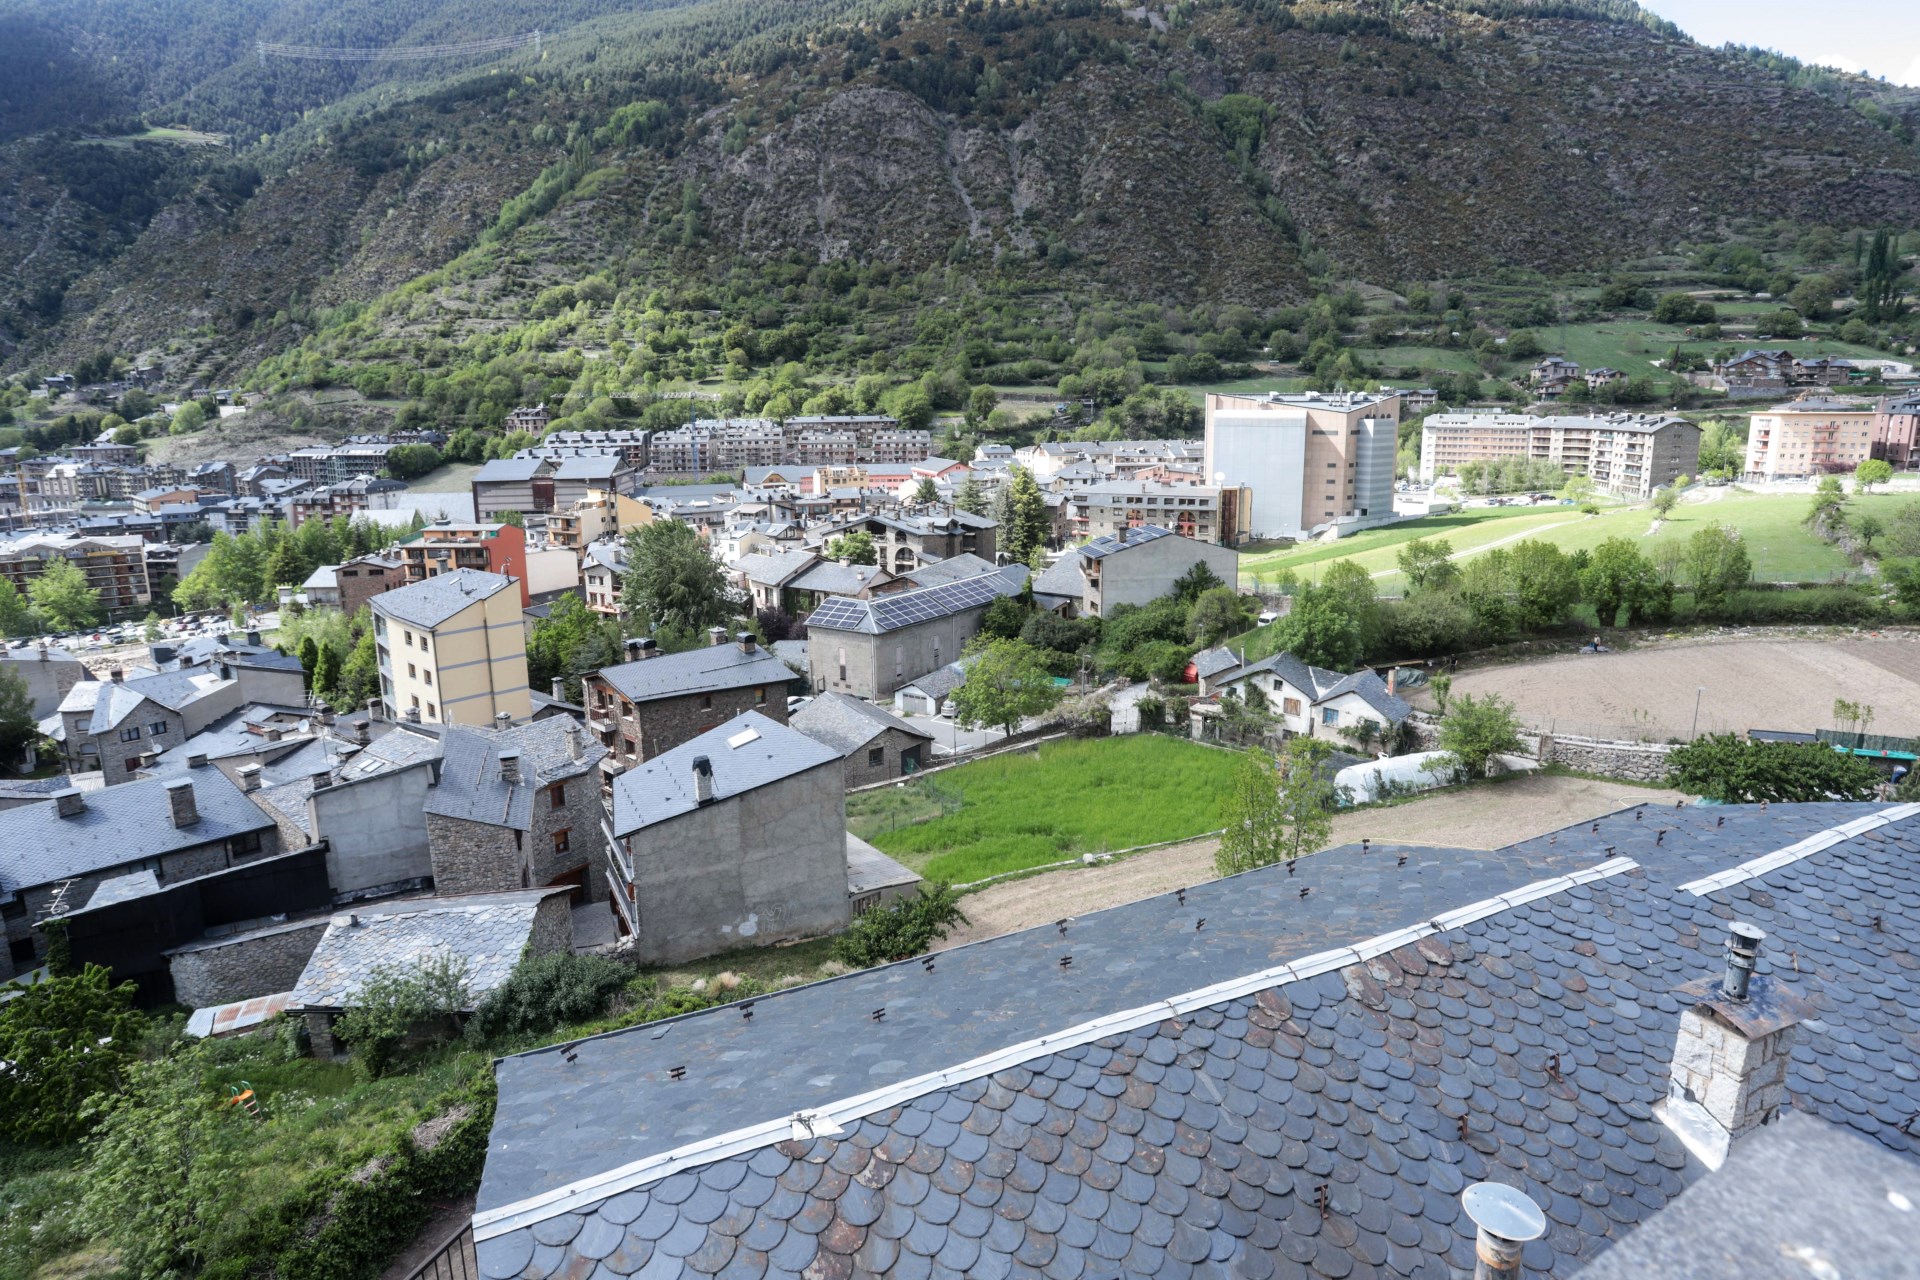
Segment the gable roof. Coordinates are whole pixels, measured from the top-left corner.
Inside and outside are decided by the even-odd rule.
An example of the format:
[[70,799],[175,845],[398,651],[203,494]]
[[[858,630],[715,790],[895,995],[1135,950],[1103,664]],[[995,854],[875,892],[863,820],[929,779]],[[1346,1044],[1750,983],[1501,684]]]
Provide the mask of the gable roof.
[[[437,784],[429,789],[423,811],[436,815],[525,831],[530,830],[534,790],[591,771],[608,751],[567,716],[534,721],[502,731],[448,725],[442,732],[443,761]],[[501,778],[500,755],[509,750],[520,754],[519,781],[509,784]]]
[[1167,537],[1178,536],[1173,531],[1157,525],[1145,524],[1125,530],[1125,538],[1117,534],[1098,537],[1075,549],[1077,556],[1097,560],[1116,553],[1131,550],[1141,545]]
[[756,644],[752,652],[743,651],[737,643],[730,642],[628,662],[601,669],[599,675],[618,692],[634,703],[768,684],[783,684],[793,678],[793,671],[763,647]]
[[368,601],[373,610],[402,622],[429,628],[438,626],[473,604],[483,601],[515,584],[512,577],[479,570],[461,568],[436,575],[415,583],[376,595]]
[[895,729],[915,737],[932,740],[933,735],[881,707],[840,692],[828,691],[802,706],[789,717],[791,727],[832,748],[844,758],[859,750],[888,729]]
[[[1466,1183],[1492,1178],[1518,1187],[1543,1208],[1549,1231],[1525,1253],[1529,1275],[1569,1275],[1705,1173],[1652,1110],[1666,1095],[1684,982],[1717,973],[1729,915],[1768,931],[1764,961],[1816,1005],[1786,1066],[1793,1104],[1900,1153],[1920,1145],[1897,1125],[1920,1106],[1920,1081],[1893,1067],[1920,1033],[1914,1002],[1870,995],[1905,973],[1894,957],[1920,920],[1920,806],[1843,805],[1639,809],[1495,851],[1348,847],[1128,905],[941,953],[935,966],[906,962],[757,998],[750,1021],[722,1008],[601,1037],[507,1059],[474,1229],[485,1276],[545,1276],[609,1257],[668,1276],[716,1272],[743,1251],[768,1274],[892,1274],[905,1257],[970,1275],[1208,1275],[1455,1275],[1473,1266],[1473,1230],[1458,1202]],[[1854,920],[1863,891],[1888,924],[1877,934]],[[1713,889],[1694,878],[1731,869],[1738,878]]]
[[362,905],[333,916],[304,969],[287,1005],[292,1009],[342,1009],[350,1006],[368,980],[381,968],[411,968],[418,960],[435,955],[459,956],[468,962],[467,986],[475,1005],[505,981],[529,942],[540,902],[549,896],[570,891],[563,886],[513,892],[402,900]]
[[619,775],[614,781],[612,835],[621,837],[699,809],[694,789],[693,760],[706,756],[712,768],[713,802],[721,802],[827,763],[839,764],[841,756],[825,744],[751,710]]
[[192,771],[198,821],[184,828],[173,825],[166,787],[179,777],[139,779],[82,793],[84,808],[72,817],[60,817],[55,798],[0,811],[0,891],[21,889],[96,872],[274,827],[273,821],[216,768],[208,767]]
[[472,483],[507,482],[525,481],[550,473],[554,465],[550,459],[517,457],[489,460],[472,478]]
[[749,553],[739,557],[732,567],[748,581],[773,586],[783,585],[815,564],[818,559],[813,553],[802,551],[775,551]]
[[1271,672],[1287,684],[1305,693],[1315,706],[1350,692],[1361,698],[1391,723],[1398,723],[1411,713],[1411,705],[1386,689],[1386,682],[1369,668],[1350,675],[1311,666],[1282,651],[1230,674],[1224,683],[1234,684],[1258,673]]
[[926,562],[899,575],[921,586],[930,586],[971,577],[994,571],[997,566],[972,553],[963,552],[946,559]]
[[191,703],[233,683],[231,678],[222,678],[215,670],[203,668],[189,670],[157,673],[120,682],[107,682],[94,701],[89,731],[95,734],[110,731],[119,725],[145,701],[150,701],[169,710],[180,711]]
[[807,618],[808,630],[848,631],[866,634],[882,634],[987,606],[999,598],[1018,594],[1024,585],[1024,566],[1015,566],[1021,570],[1022,583],[1014,583],[999,570],[932,586],[862,600],[849,597],[834,597],[823,602]]

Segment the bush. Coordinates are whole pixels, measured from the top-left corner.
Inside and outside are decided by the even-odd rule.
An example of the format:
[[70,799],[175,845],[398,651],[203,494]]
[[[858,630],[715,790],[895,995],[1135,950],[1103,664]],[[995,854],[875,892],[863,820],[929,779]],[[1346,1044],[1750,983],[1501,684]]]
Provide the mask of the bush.
[[384,1074],[406,1037],[424,1024],[455,1015],[471,1005],[468,981],[471,966],[465,957],[444,953],[420,956],[412,966],[383,966],[375,968],[335,1027],[335,1036],[355,1049],[355,1065],[373,1078]]
[[1785,624],[1840,624],[1880,620],[1885,614],[1885,607],[1880,599],[1864,589],[1846,586],[1823,586],[1814,588],[1781,590],[1749,589],[1729,593],[1712,612],[1714,620],[1733,625]]
[[522,959],[504,984],[486,997],[477,1008],[466,1026],[466,1037],[479,1044],[496,1042],[512,1036],[544,1032],[558,1025],[585,1022],[601,1015],[614,995],[630,980],[631,972],[622,964],[606,957],[554,954]]
[[870,910],[857,918],[849,928],[834,941],[835,957],[851,967],[863,968],[918,955],[934,942],[945,938],[953,925],[970,923],[958,905],[958,893],[944,881],[926,885],[917,896]]

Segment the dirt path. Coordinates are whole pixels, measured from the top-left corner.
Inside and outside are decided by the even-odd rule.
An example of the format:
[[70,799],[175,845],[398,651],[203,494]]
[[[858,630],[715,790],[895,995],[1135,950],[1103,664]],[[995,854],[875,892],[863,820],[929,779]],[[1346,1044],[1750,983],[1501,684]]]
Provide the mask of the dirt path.
[[[1492,849],[1640,803],[1674,804],[1680,793],[1610,781],[1548,776],[1526,776],[1486,787],[1440,792],[1400,805],[1345,814],[1334,819],[1334,843],[1351,843],[1364,837],[1377,841]],[[1218,840],[1205,838],[1090,869],[1069,868],[995,886],[967,895],[962,903],[971,922],[941,945],[941,949],[1136,900],[1214,878],[1213,859]]]

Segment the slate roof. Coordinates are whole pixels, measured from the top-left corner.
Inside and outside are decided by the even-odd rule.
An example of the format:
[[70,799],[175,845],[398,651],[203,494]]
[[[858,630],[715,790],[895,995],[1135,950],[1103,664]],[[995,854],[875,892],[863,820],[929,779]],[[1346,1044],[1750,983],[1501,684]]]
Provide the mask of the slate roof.
[[472,478],[473,483],[529,481],[551,469],[547,459],[514,457],[510,459],[490,459]]
[[[749,711],[619,775],[613,782],[612,834],[619,838],[698,809],[694,788],[693,759],[705,755],[713,770],[713,801],[718,803],[827,763],[838,764],[842,757],[828,746],[756,712]],[[730,741],[749,731],[757,736],[735,747]]]
[[967,660],[962,659],[945,665],[921,676],[902,686],[902,690],[916,690],[935,700],[942,699],[965,681]]
[[57,801],[49,799],[0,811],[0,889],[20,889],[103,870],[273,827],[273,821],[215,768],[192,771],[199,821],[186,828],[174,827],[165,788],[174,778],[139,779],[84,793],[84,811],[70,818],[57,815]]
[[372,598],[370,603],[375,611],[404,623],[431,628],[458,614],[462,610],[513,585],[514,579],[504,575],[464,568],[436,575],[419,582],[382,593]]
[[1077,604],[1084,599],[1087,584],[1077,556],[1070,553],[1054,561],[1033,578],[1033,588],[1036,595],[1053,596],[1071,600]]
[[818,592],[831,595],[850,596],[891,580],[893,576],[887,571],[874,565],[848,565],[832,560],[820,560],[795,577],[787,584],[795,589]]
[[932,586],[994,571],[995,565],[976,555],[964,552],[952,557],[923,564],[900,575],[921,586]]
[[599,674],[617,691],[635,703],[764,684],[784,685],[793,678],[793,671],[759,644],[751,653],[742,650],[737,643],[731,642],[633,661],[602,669]]
[[91,909],[128,900],[157,892],[160,886],[155,872],[149,868],[102,881],[85,903],[85,909]]
[[468,987],[475,1004],[505,981],[527,945],[542,898],[569,891],[563,886],[513,892],[401,900],[360,906],[334,916],[318,942],[287,1004],[290,1009],[346,1009],[375,971],[385,967],[409,968],[420,959],[436,953],[456,955],[469,961]]
[[780,585],[812,566],[818,558],[811,553],[798,551],[752,552],[736,560],[733,567],[749,581],[770,585]]
[[1350,675],[1311,666],[1283,651],[1249,665],[1231,676],[1229,683],[1236,683],[1255,674],[1270,671],[1289,685],[1307,694],[1315,706],[1343,694],[1353,692],[1391,723],[1399,723],[1411,713],[1410,703],[1387,691],[1386,682],[1368,668]]
[[817,696],[788,717],[791,727],[832,748],[843,758],[864,747],[876,737],[892,728],[915,737],[931,739],[933,735],[883,708],[839,692],[828,691]]
[[215,670],[192,669],[187,671],[163,672],[129,679],[120,683],[108,681],[95,700],[88,732],[96,734],[107,732],[119,725],[147,699],[175,712],[220,688],[232,683],[231,678],[222,679]]
[[1232,650],[1223,646],[1200,651],[1193,656],[1192,661],[1197,674],[1203,678],[1214,676],[1232,670],[1241,665],[1240,656]]
[[[438,783],[430,789],[423,809],[429,814],[529,831],[535,789],[592,771],[608,751],[567,716],[540,720],[501,731],[447,725],[442,734],[444,757]],[[519,781],[511,785],[501,778],[499,758],[504,750],[520,752]],[[575,756],[569,742],[578,743],[579,755]]]
[[[1472,1232],[1458,1199],[1466,1183],[1493,1178],[1521,1188],[1541,1206],[1550,1229],[1524,1251],[1529,1276],[1566,1276],[1671,1202],[1705,1172],[1651,1110],[1666,1093],[1684,982],[1720,971],[1727,922],[1748,919],[1769,933],[1761,967],[1811,1000],[1816,1016],[1796,1030],[1787,1079],[1792,1105],[1904,1154],[1920,1146],[1898,1126],[1920,1107],[1920,967],[1905,943],[1920,930],[1920,823],[1915,806],[1830,805],[1635,809],[1493,852],[1352,845],[1279,866],[1036,929],[756,999],[751,1020],[730,1006],[581,1042],[571,1064],[550,1049],[506,1059],[476,1224],[483,1275],[884,1276],[1457,1276],[1473,1269]],[[1822,838],[1715,888],[1697,882],[1822,833]],[[812,1138],[790,1118],[804,1108],[841,1128]],[[1848,835],[1832,828],[1876,814],[1887,824]]]
[[560,462],[554,473],[554,479],[560,480],[608,478],[632,469],[621,456],[609,454],[591,454],[570,457]]

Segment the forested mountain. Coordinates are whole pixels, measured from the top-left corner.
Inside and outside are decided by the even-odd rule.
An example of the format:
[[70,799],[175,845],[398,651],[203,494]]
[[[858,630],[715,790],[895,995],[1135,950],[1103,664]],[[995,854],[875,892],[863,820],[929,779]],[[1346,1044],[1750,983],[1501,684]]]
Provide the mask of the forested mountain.
[[[0,258],[20,265],[0,283],[0,360],[12,370],[106,352],[190,357],[209,376],[240,378],[271,356],[277,369],[366,361],[367,345],[413,339],[407,362],[564,313],[603,318],[599,342],[634,336],[614,314],[646,315],[650,290],[706,287],[726,323],[775,332],[809,306],[861,360],[913,329],[919,303],[965,295],[1029,325],[1069,327],[1085,298],[1277,306],[1329,270],[1386,284],[1519,267],[1566,271],[1778,219],[1843,228],[1920,224],[1920,156],[1898,111],[1867,105],[1868,90],[1735,51],[1705,50],[1625,0],[1195,0],[1131,7],[1102,0],[93,0],[0,0]],[[541,41],[483,55],[334,61],[255,54],[255,43],[411,50],[527,35]],[[175,126],[224,137],[198,140],[148,129]]]

